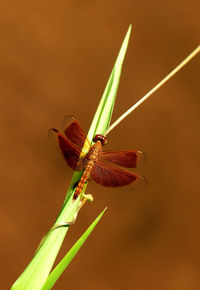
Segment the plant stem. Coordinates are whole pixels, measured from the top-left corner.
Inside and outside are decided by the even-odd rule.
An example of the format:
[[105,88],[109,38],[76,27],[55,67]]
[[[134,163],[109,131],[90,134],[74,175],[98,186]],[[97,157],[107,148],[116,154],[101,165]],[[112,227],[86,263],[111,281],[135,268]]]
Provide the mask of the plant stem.
[[156,91],[165,83],[172,77],[183,67],[195,56],[200,52],[200,45],[187,57],[173,70],[163,79],[151,90],[144,96],[135,104],[130,108],[113,123],[104,134],[105,136],[109,133],[125,118],[131,113],[145,101]]

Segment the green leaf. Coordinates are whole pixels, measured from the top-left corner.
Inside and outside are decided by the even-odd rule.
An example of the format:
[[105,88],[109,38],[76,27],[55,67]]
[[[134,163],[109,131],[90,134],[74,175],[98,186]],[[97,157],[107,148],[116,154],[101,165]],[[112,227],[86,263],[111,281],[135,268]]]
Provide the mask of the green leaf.
[[104,134],[104,133],[108,128],[110,124],[112,114],[118,87],[123,63],[127,48],[132,26],[130,25],[120,50],[116,61],[108,81],[102,97],[96,112],[89,130],[88,135],[89,140],[92,140],[94,135],[98,133],[99,134]]
[[[69,228],[61,227],[54,230],[50,230],[44,238],[31,262],[13,285],[12,290],[20,289],[37,290],[43,286],[51,270],[54,262],[67,232]],[[95,133],[103,134],[109,126],[113,109],[120,78],[122,66],[126,51],[131,31],[131,25],[128,30],[119,53],[113,69],[100,102],[91,125],[89,130],[88,137],[91,142]],[[78,210],[80,199],[80,195],[75,202],[72,199],[74,191],[74,184],[81,179],[81,172],[74,172],[63,206],[53,227],[54,228],[58,225],[72,221]],[[84,189],[85,192],[86,187]]]
[[107,208],[105,208],[102,213],[98,216],[88,228],[85,232],[74,245],[59,263],[50,274],[47,279],[42,289],[43,290],[51,289],[55,283],[64,271],[71,261],[75,256],[84,243],[91,233],[101,218],[104,213],[106,209]]
[[[22,290],[23,289],[32,290],[32,289],[36,290],[40,289],[45,282],[50,272],[59,250],[66,234],[68,230],[68,227],[62,227],[56,229],[52,231],[50,230],[44,238],[41,244],[35,254],[32,260],[24,271],[14,284],[11,289],[18,289]],[[60,224],[65,221],[71,221],[73,217],[77,211],[79,201],[78,199],[73,203],[71,202],[66,204],[65,209],[65,217],[61,215],[55,224]]]

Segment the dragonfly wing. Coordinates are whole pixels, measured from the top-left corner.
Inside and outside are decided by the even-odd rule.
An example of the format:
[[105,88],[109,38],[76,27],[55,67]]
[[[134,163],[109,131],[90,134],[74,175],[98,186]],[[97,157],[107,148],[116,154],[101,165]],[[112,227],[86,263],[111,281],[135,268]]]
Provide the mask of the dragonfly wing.
[[[85,132],[82,129],[78,121],[73,116],[69,116],[65,118],[64,123],[64,132],[65,136],[69,139],[80,148],[82,149],[82,148],[84,144],[87,139]],[[89,144],[89,139],[88,142]]]
[[142,151],[132,150],[125,150],[123,151],[103,151],[101,155],[101,159],[104,160],[108,161],[115,164],[129,168],[135,168],[139,166],[144,161],[145,157],[144,153]]
[[137,182],[140,178],[138,174],[130,172],[126,170],[112,166],[108,164],[103,163],[97,160],[94,164],[90,174],[93,180],[101,185],[108,187],[118,187],[127,185],[131,183]]
[[55,129],[50,129],[49,132],[50,137],[56,142],[65,160],[69,167],[70,167],[74,170],[79,171],[83,170],[84,167],[85,169],[85,160],[79,157],[81,152],[81,151],[78,146],[77,146],[68,138]]

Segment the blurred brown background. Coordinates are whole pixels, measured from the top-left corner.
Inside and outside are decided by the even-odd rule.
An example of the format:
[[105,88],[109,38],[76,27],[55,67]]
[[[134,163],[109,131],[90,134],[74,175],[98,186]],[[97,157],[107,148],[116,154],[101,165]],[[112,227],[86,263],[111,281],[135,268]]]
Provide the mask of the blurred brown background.
[[[87,131],[111,71],[123,39],[130,23],[134,25],[125,61],[113,117],[113,121],[140,98],[191,52],[199,43],[199,1],[120,1],[36,1],[1,1],[0,24],[1,35],[0,56],[0,106],[1,166],[0,170],[1,198],[0,218],[1,222],[1,289],[8,289],[26,267],[32,256],[40,240],[53,223],[62,205],[72,173],[57,154],[49,140],[47,132],[51,126],[61,130],[61,122],[67,114],[74,114]],[[97,289],[178,290],[200,290],[200,189],[199,180],[200,158],[199,146],[200,104],[199,92],[200,56],[196,56],[188,65],[121,124],[109,136],[108,149],[130,149],[138,148],[144,151],[148,157],[146,164],[138,171],[150,181],[147,189],[139,192],[107,190],[91,182],[86,192],[94,194],[95,200],[81,211],[77,222],[69,231],[58,259],[62,257],[104,207],[108,205],[108,210],[89,239],[56,285],[54,289],[83,290]]]

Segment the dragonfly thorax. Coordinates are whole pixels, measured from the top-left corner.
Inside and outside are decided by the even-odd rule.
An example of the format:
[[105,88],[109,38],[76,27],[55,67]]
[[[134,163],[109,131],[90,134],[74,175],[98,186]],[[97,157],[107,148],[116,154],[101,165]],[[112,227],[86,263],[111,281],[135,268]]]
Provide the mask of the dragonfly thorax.
[[88,152],[87,158],[92,161],[96,161],[98,158],[102,151],[102,146],[100,142],[96,142],[90,149],[89,154]]

